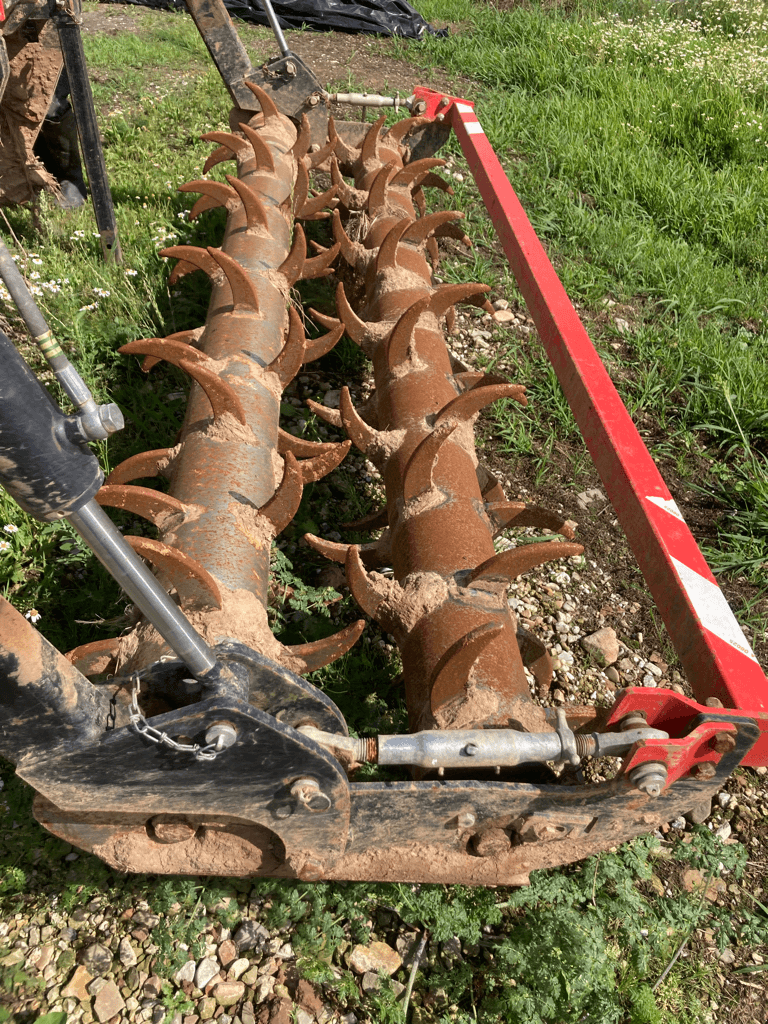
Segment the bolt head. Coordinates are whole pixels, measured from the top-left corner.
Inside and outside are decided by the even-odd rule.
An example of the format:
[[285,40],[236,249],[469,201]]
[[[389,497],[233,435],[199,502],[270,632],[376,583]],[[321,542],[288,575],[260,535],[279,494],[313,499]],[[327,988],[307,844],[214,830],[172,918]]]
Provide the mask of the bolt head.
[[99,417],[104,428],[109,435],[124,429],[124,418],[119,406],[114,403],[110,403],[99,406]]
[[292,76],[296,76],[297,70],[295,63],[289,60],[285,65],[285,71],[287,75]]
[[457,823],[459,828],[464,829],[470,828],[475,825],[476,818],[474,814],[470,812],[465,812],[457,815]]
[[308,98],[308,102],[310,106],[316,106],[319,102],[319,98],[315,93]]
[[693,773],[696,778],[703,780],[708,780],[714,777],[716,773],[716,766],[711,762],[702,762],[695,765],[693,769]]

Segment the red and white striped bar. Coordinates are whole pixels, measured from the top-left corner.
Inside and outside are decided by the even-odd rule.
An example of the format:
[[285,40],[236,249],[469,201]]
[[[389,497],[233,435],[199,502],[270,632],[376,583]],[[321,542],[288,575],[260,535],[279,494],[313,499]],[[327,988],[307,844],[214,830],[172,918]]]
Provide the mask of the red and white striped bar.
[[703,705],[707,698],[718,698],[726,708],[738,710],[757,720],[763,734],[743,763],[752,766],[768,764],[768,681],[570,301],[488,139],[471,102],[418,88],[415,95],[427,103],[427,116],[448,121],[457,136],[542,341],[615,510],[691,684],[696,699]]

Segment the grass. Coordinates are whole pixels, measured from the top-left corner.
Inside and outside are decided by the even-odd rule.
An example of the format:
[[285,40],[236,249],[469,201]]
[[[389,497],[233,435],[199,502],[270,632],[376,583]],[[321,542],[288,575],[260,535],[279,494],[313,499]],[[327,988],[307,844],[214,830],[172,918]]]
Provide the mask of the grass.
[[[754,622],[766,579],[768,516],[765,254],[768,250],[764,54],[764,5],[746,0],[660,5],[641,0],[541,6],[531,2],[503,13],[465,0],[420,0],[422,15],[459,26],[449,39],[384,44],[393,54],[475,81],[478,113],[568,290],[591,325],[633,415],[652,419],[654,442],[683,477],[693,463],[711,466],[706,489],[729,515],[708,555],[715,567],[747,577],[759,587],[743,617]],[[672,848],[647,838],[560,872],[534,872],[530,888],[518,892],[407,885],[312,885],[271,881],[188,880],[117,876],[91,856],[67,863],[69,848],[31,822],[29,790],[2,764],[8,828],[0,837],[0,907],[5,921],[45,900],[66,910],[103,897],[117,910],[142,895],[162,917],[156,972],[170,980],[181,940],[195,951],[206,926],[255,913],[291,934],[303,974],[332,989],[339,1004],[367,1021],[401,1021],[402,1012],[388,988],[362,1001],[343,956],[350,943],[407,930],[430,939],[415,990],[413,1021],[424,1022],[706,1022],[716,1019],[713,1001],[731,1007],[702,959],[698,931],[711,928],[718,944],[757,946],[768,941],[768,914],[742,896],[719,907],[685,891],[681,872],[692,867],[736,885],[745,867],[742,846],[723,846],[704,828]],[[222,219],[188,222],[189,198],[175,187],[199,176],[210,147],[198,135],[226,123],[228,100],[188,17],[146,13],[140,33],[86,37],[123,250],[124,267],[103,264],[91,212],[63,213],[44,200],[39,211],[6,210],[19,260],[51,325],[99,399],[119,402],[129,425],[98,452],[106,469],[135,452],[167,445],[182,421],[186,380],[171,368],[157,368],[148,380],[116,350],[125,341],[199,326],[205,315],[207,292],[193,276],[170,289],[159,249],[174,243],[209,244],[220,236]],[[0,496],[0,549],[0,586],[61,650],[116,632],[124,621],[125,600],[63,524],[37,524]],[[279,589],[291,595],[273,612],[272,627],[288,644],[314,639],[356,613],[316,580],[318,566],[295,547],[302,531],[324,532],[369,511],[377,496],[361,476],[342,472],[311,488],[272,562]],[[493,428],[503,456],[529,458],[543,478],[555,442],[569,444],[575,476],[585,471],[583,449],[565,400],[542,353],[531,344],[498,354],[530,388],[528,410],[499,408]],[[396,732],[406,725],[396,680],[400,667],[386,636],[370,628],[364,641],[344,659],[313,678],[338,702],[355,732]],[[483,279],[512,299],[516,291],[494,248],[492,228],[469,181],[456,181],[454,203],[466,212],[475,250],[440,269],[445,280]],[[322,373],[338,387],[360,364],[351,347],[327,356]],[[42,377],[46,376],[9,303],[0,300],[0,314]],[[33,991],[34,979],[9,966],[0,977],[0,990]],[[291,429],[322,438],[324,427],[286,403]],[[618,332],[606,301],[616,302],[631,320],[630,334]],[[654,986],[684,939],[692,946],[654,992]],[[136,533],[148,528],[125,515],[119,521]],[[179,1010],[178,994],[169,986],[165,999]]]
[[[722,528],[722,545],[709,551],[715,568],[744,573],[752,582],[765,584],[765,517],[751,514],[765,496],[766,468],[760,455],[765,449],[768,406],[766,339],[768,224],[768,112],[766,108],[765,4],[757,0],[704,0],[682,4],[594,2],[576,5],[569,16],[527,4],[503,13],[457,0],[447,5],[426,0],[424,17],[457,21],[461,28],[448,40],[428,40],[408,57],[481,80],[484,88],[476,106],[489,137],[501,156],[537,232],[545,241],[572,298],[595,310],[606,297],[625,303],[635,311],[628,345],[633,373],[617,382],[630,410],[651,414],[660,426],[687,434],[704,429],[708,451],[719,465],[716,493],[738,511]],[[729,444],[742,431],[746,442],[746,464],[727,459]],[[562,431],[562,419],[555,414],[553,426]]]

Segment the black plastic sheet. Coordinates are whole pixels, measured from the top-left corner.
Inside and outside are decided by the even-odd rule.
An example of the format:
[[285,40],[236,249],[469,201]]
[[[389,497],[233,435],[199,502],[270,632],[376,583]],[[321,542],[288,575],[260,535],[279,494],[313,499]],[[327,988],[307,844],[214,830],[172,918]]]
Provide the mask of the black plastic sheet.
[[[364,33],[420,39],[426,34],[447,36],[448,29],[436,30],[424,20],[418,12],[404,0],[273,0],[272,5],[283,29],[308,27],[318,31],[334,30],[355,33]],[[224,0],[225,7],[232,16],[257,24],[268,25],[268,20],[258,0]],[[170,8],[185,9],[184,0],[119,0],[128,3],[155,8]]]

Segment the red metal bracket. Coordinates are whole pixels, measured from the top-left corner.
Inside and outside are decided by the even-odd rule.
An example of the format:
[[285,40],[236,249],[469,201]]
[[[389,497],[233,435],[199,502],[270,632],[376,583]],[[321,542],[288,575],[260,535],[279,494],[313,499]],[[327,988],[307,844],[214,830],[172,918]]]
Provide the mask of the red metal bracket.
[[[571,303],[469,101],[419,88],[415,93],[427,106],[427,115],[447,120],[456,134],[531,315],[608,494],[700,704],[690,701],[690,716],[708,710],[702,703],[710,697],[760,723],[761,736],[743,763],[753,766],[768,764],[768,682],[754,654]],[[632,707],[642,708],[644,691],[630,690]],[[650,690],[664,700],[678,697],[673,692]]]

